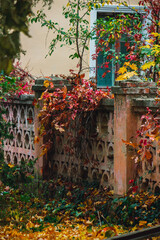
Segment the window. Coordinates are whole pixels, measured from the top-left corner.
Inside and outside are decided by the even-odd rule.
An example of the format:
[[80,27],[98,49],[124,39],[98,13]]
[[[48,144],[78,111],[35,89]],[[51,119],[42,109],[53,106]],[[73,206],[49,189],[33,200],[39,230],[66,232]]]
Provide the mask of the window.
[[[96,53],[96,51],[95,40],[91,40],[90,45],[90,78],[96,78],[98,88],[103,88],[107,86],[113,86],[114,84],[115,79],[117,70],[118,70],[119,66],[118,64],[115,65],[112,60],[107,60],[103,53],[99,53],[99,54],[96,60],[94,60],[92,56]],[[98,9],[91,11],[91,30],[94,26],[95,21],[96,23],[97,18],[104,18],[107,16],[111,16],[113,17],[121,13],[127,14],[129,13],[134,14],[134,11],[130,8],[123,6],[118,6],[118,10],[116,5],[108,5],[110,6],[103,7],[97,10]],[[116,49],[117,55],[121,52],[121,54],[126,54],[126,49],[125,44],[126,42],[122,35],[120,42],[119,40],[118,48],[117,45],[115,48],[115,44],[110,44],[109,48],[114,49]],[[107,69],[102,66],[106,61],[110,63],[108,63],[108,69],[107,67],[108,72],[106,74],[106,70]],[[134,7],[139,11],[143,11],[142,7],[136,6]],[[105,72],[105,76],[104,75]]]

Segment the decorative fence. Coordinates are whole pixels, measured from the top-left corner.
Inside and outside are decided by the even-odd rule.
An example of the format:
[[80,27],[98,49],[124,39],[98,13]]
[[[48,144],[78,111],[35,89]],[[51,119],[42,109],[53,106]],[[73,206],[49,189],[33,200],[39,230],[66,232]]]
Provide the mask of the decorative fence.
[[77,134],[75,130],[72,130],[72,140],[68,136],[68,131],[64,134],[56,135],[56,140],[55,149],[54,153],[50,155],[49,160],[50,161],[49,166],[53,169],[49,171],[55,175],[59,175],[62,177],[67,177],[73,180],[82,181],[80,180],[96,181],[100,182],[100,184],[113,190],[114,180],[114,171],[113,167],[114,149],[114,135],[113,129],[114,125],[113,104],[114,102],[110,100],[109,102],[103,102],[100,109],[88,120],[88,123],[85,127],[87,130],[86,134],[79,137],[78,142],[74,142],[77,138]]
[[[135,134],[141,123],[141,116],[146,110],[147,105],[154,111],[160,106],[155,104],[156,88],[151,84],[133,80],[131,81],[122,83],[118,86],[113,87],[113,91],[115,96],[114,100],[109,99],[103,100],[100,106],[94,114],[89,118],[88,122],[85,126],[86,134],[79,138],[79,142],[75,144],[75,140],[78,134],[75,129],[71,129],[74,139],[67,136],[68,132],[64,134],[57,134],[55,137],[55,143],[51,152],[47,156],[40,156],[41,152],[40,148],[43,143],[43,139],[36,145],[34,151],[34,135],[38,136],[38,113],[39,109],[34,109],[32,104],[34,96],[24,96],[9,103],[4,103],[7,110],[7,120],[14,124],[10,131],[13,132],[14,140],[6,140],[4,148],[5,156],[7,162],[17,163],[26,159],[38,157],[37,167],[44,177],[60,176],[68,179],[80,181],[83,179],[90,181],[98,181],[103,186],[114,190],[116,194],[123,194],[127,191],[129,180],[136,177],[139,185],[144,190],[149,187],[154,191],[160,191],[160,157],[159,144],[156,143],[153,153],[153,159],[148,163],[146,159],[142,163],[140,169],[135,177],[135,163],[132,158],[133,156],[133,150],[122,142],[122,139],[129,142]],[[44,89],[43,83],[45,79],[39,79],[33,88],[35,92],[35,97],[38,98]],[[53,84],[58,87],[58,78]],[[62,86],[67,83],[61,80]]]
[[7,139],[4,143],[4,154],[5,158],[8,163],[13,162],[11,163],[17,164],[21,161],[23,161],[27,159],[34,159],[35,157],[34,144],[34,107],[32,103],[33,103],[34,96],[32,95],[24,95],[19,98],[20,99],[15,99],[6,103],[4,103],[4,107],[6,108],[6,115],[7,121],[11,122],[10,133],[14,135],[12,140]]

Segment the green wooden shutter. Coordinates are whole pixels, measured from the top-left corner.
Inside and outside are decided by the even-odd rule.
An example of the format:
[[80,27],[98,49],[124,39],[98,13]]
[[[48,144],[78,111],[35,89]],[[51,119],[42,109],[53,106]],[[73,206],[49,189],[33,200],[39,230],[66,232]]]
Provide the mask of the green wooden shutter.
[[[112,86],[114,85],[114,67],[112,61],[113,60],[109,60],[105,58],[107,57],[101,52],[100,52],[97,59],[97,87],[101,87]],[[109,62],[108,66],[110,67],[108,68],[106,68],[103,66],[105,62]],[[106,74],[104,78],[103,75],[105,73],[106,72]],[[111,72],[107,72],[108,70]]]

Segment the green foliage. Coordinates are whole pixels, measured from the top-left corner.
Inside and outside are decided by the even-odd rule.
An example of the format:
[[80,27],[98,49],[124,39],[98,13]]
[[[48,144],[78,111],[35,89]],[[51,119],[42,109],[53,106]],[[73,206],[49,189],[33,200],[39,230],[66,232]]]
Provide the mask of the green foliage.
[[142,222],[143,221],[144,221],[144,225],[146,225],[150,223],[153,223],[155,219],[159,219],[160,217],[160,211],[159,213],[160,207],[160,200],[159,196],[150,195],[149,193],[145,192],[144,193],[136,194],[132,194],[128,196],[122,197],[118,199],[114,199],[112,205],[112,209],[114,213],[113,223],[119,224],[123,225],[127,227],[132,227],[137,225],[140,226]]
[[[94,31],[97,50],[96,48],[96,57],[103,53],[103,55],[108,63],[109,65],[109,61],[113,61],[112,62],[117,68],[116,64],[119,64],[121,67],[126,60],[132,61],[132,58],[130,58],[130,54],[133,49],[135,53],[139,54],[135,38],[139,38],[139,39],[145,36],[143,33],[144,31],[142,28],[142,22],[141,15],[137,13],[133,14],[117,14],[114,16],[108,16],[101,18],[97,19]],[[138,60],[133,62],[138,66],[139,66],[139,59],[136,59]],[[107,65],[106,68],[108,68]]]
[[[21,48],[20,39],[20,33],[24,33],[25,35],[29,36],[29,34],[28,15],[32,14],[32,6],[39,2],[41,0],[15,0],[17,1],[9,0],[0,0],[0,73],[2,70],[6,73],[4,74],[9,74],[11,71],[13,67],[13,62],[14,60],[22,50]],[[53,1],[54,0],[45,0],[43,1],[44,5],[49,4],[50,6]]]
[[32,1],[30,0],[16,0],[18,1],[6,0],[7,1],[0,0],[0,53],[0,73],[3,69],[7,75],[8,74],[9,74],[13,67],[13,59],[19,54],[21,50],[20,43],[20,39],[19,37],[21,32],[29,36],[28,31],[29,33],[27,22],[27,18],[28,14],[31,14],[31,9]]
[[[15,77],[6,76],[2,74],[0,74],[0,100],[3,102],[5,102],[7,99],[8,96],[9,98],[12,94],[14,90],[14,92],[19,89],[18,88],[17,86],[16,79]],[[11,139],[12,137],[9,132],[9,130],[12,124],[11,123],[7,121],[6,116],[7,113],[5,108],[4,105],[5,104],[1,104],[0,109],[0,144],[2,147],[4,139],[9,138]]]
[[0,167],[0,178],[1,182],[6,185],[13,188],[17,188],[22,187],[25,189],[25,186],[26,188],[28,184],[32,183],[32,181],[35,177],[35,171],[34,167],[36,160],[26,160],[19,163],[21,164],[14,165],[10,163],[6,163],[4,160],[4,157],[2,153],[1,152]]

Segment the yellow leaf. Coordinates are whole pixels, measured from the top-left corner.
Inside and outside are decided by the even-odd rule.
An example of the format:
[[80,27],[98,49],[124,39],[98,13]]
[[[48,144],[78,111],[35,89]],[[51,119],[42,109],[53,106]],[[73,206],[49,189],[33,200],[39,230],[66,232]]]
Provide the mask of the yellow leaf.
[[139,221],[139,226],[143,226],[147,224],[147,221]]
[[160,35],[160,34],[156,32],[157,33],[152,32],[151,34],[155,37],[159,37]]
[[123,66],[123,67],[120,68],[118,72],[120,74],[125,74],[123,73],[127,72],[127,68]]
[[13,164],[9,163],[8,162],[8,166],[11,168],[15,167],[14,166]]
[[151,62],[146,63],[141,66],[142,70],[144,70],[148,69],[152,66],[155,66],[155,61],[151,61]]
[[147,48],[149,49],[151,46],[150,45],[146,45],[138,48],[142,49]]
[[129,66],[131,64],[129,62],[125,62],[124,64],[125,66]]
[[67,4],[67,7],[71,6],[70,5],[69,1]]
[[153,42],[153,39],[150,39],[146,40],[146,42],[151,43]]
[[132,63],[134,64],[129,65],[131,69],[137,71],[138,69],[136,65],[137,64]]
[[130,78],[134,76],[135,75],[136,75],[138,74],[134,71],[130,72],[128,72],[124,74],[117,77],[116,80],[117,81],[122,81]]
[[47,88],[48,86],[49,88],[50,82],[48,80],[45,80],[43,85]]

